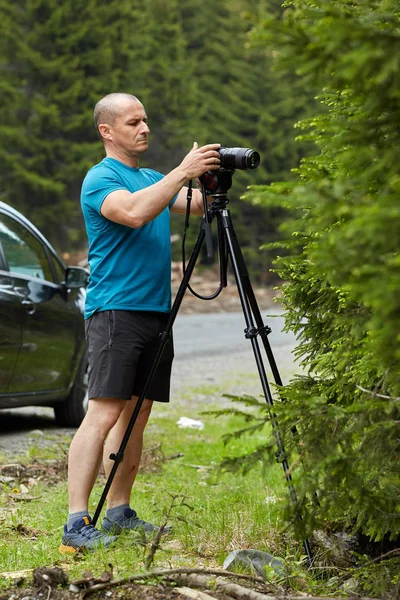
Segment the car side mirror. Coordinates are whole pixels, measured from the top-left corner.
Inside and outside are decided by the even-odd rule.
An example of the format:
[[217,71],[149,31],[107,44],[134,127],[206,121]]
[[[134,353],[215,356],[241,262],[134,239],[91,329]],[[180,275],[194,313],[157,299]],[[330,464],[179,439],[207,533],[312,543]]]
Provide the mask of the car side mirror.
[[70,289],[75,288],[86,287],[88,283],[89,271],[81,267],[67,267],[66,272],[65,279],[66,287]]

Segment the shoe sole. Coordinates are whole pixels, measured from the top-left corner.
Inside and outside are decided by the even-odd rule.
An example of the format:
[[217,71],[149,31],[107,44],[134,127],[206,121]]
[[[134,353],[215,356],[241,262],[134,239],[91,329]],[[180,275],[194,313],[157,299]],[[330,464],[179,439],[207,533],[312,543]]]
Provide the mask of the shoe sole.
[[108,548],[113,545],[117,538],[116,536],[108,545],[100,544],[94,547],[89,547],[81,546],[77,548],[71,545],[61,544],[58,551],[62,554],[74,554],[79,552],[83,553],[84,552],[92,552],[101,548]]
[[80,547],[76,548],[75,547],[62,544],[61,544],[59,548],[59,552],[62,554],[74,554],[81,551],[81,549]]

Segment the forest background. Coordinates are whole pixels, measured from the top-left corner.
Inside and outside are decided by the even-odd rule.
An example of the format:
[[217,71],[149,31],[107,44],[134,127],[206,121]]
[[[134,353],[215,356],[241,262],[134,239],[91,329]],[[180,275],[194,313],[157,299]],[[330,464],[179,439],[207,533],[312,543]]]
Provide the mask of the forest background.
[[[201,144],[216,142],[229,147],[251,147],[261,154],[261,166],[254,172],[237,171],[229,195],[236,230],[252,275],[264,284],[271,280],[267,251],[260,252],[260,244],[275,237],[280,209],[254,206],[239,199],[247,185],[288,179],[304,151],[305,144],[295,144],[294,122],[308,113],[314,102],[313,94],[302,86],[293,73],[284,75],[272,68],[274,49],[250,48],[247,34],[254,26],[254,21],[271,11],[280,12],[280,0],[224,0],[216,4],[207,0],[199,4],[193,0],[103,1],[95,0],[44,0],[7,2],[0,0],[0,12],[2,21],[0,98],[2,108],[0,130],[0,176],[2,200],[19,209],[41,229],[59,251],[69,253],[86,248],[86,239],[79,201],[81,183],[88,169],[103,158],[105,152],[93,126],[93,109],[96,102],[108,92],[123,91],[136,95],[145,105],[151,131],[150,148],[140,163],[166,173],[180,163],[195,141]],[[173,233],[181,235],[184,219],[177,217],[172,222]],[[188,231],[188,249],[197,237],[197,221]],[[180,244],[173,244],[174,260],[180,260]]]
[[[399,0],[290,0],[283,7],[279,0],[222,0],[218,2],[186,0],[109,1],[91,0],[27,0],[10,3],[0,0],[2,26],[0,96],[1,100],[0,147],[1,199],[20,209],[37,224],[61,252],[81,249],[85,238],[79,204],[80,185],[87,170],[104,155],[91,120],[95,101],[111,91],[122,90],[136,94],[144,103],[152,132],[150,148],[141,164],[166,172],[178,164],[195,140],[199,143],[218,142],[225,146],[251,147],[261,153],[261,166],[254,171],[236,171],[229,197],[235,226],[250,272],[258,283],[265,284],[280,276],[287,326],[298,335],[297,355],[304,371],[280,391],[283,401],[274,405],[289,451],[293,454],[299,505],[288,504],[288,518],[294,518],[299,507],[303,516],[299,538],[319,528],[356,536],[358,553],[372,556],[363,592],[395,598],[400,592],[400,463],[399,459],[400,389],[400,181],[399,168],[400,122],[400,6]],[[275,449],[269,441],[251,455],[227,462],[226,468],[247,470]],[[249,425],[262,428],[269,419],[264,403],[259,404],[262,419]],[[182,223],[173,222],[174,231],[179,233]],[[189,243],[198,232],[190,230]]]

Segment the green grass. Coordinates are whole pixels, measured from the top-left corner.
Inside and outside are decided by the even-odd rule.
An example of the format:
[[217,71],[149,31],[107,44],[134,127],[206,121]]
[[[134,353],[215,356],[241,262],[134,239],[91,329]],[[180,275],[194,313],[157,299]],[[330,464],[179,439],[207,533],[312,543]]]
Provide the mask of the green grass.
[[[282,534],[285,529],[279,511],[287,492],[281,466],[273,463],[260,464],[246,476],[220,471],[219,465],[224,456],[237,456],[252,449],[268,432],[238,439],[224,447],[222,436],[244,425],[230,416],[217,417],[199,412],[216,408],[214,401],[212,405],[199,404],[184,410],[184,405],[156,405],[146,431],[145,448],[150,449],[160,443],[165,459],[157,472],[140,472],[134,487],[131,505],[136,509],[140,517],[160,524],[174,497],[176,506],[171,517],[173,533],[164,539],[156,554],[154,566],[198,566],[221,567],[225,558],[231,550],[242,548],[256,548],[283,557],[288,554],[301,555],[299,544]],[[113,548],[79,556],[60,556],[58,549],[67,513],[67,491],[66,480],[53,485],[39,481],[29,491],[29,495],[40,497],[28,502],[11,501],[9,496],[13,483],[4,483],[0,499],[0,563],[2,572],[12,572],[42,566],[61,565],[69,574],[70,580],[81,577],[83,571],[88,569],[98,575],[112,563],[115,576],[123,577],[143,569],[143,557],[149,550],[133,535],[122,535]],[[57,438],[57,444],[47,449],[34,444],[24,457],[13,457],[13,462],[30,462],[64,457],[70,440]],[[202,420],[205,426],[202,431],[178,428],[177,421],[181,415]],[[222,392],[218,387],[207,386],[191,391],[192,395],[221,396]],[[104,480],[98,480],[91,497],[92,515],[102,494]],[[18,529],[25,527],[34,537],[25,537]],[[190,390],[186,390],[185,396],[190,396]]]

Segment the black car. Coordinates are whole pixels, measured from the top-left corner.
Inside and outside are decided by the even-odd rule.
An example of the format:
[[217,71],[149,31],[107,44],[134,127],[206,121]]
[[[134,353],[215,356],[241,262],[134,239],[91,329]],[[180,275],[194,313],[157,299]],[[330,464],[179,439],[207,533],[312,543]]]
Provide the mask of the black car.
[[80,267],[67,267],[46,239],[29,220],[5,203],[0,202],[0,408],[12,408],[31,405],[54,406],[56,421],[61,425],[78,426],[83,418],[87,408],[87,351],[85,342],[83,314],[88,271]]

